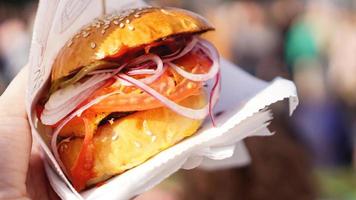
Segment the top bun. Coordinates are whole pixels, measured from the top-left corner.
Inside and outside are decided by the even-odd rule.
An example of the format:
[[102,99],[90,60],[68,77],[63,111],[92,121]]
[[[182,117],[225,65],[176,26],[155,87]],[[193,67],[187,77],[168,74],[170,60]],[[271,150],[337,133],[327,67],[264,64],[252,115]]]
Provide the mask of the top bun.
[[108,15],[100,19],[95,20],[80,31],[60,50],[54,62],[52,69],[52,82],[63,77],[67,76],[76,70],[88,65],[93,62],[109,56],[117,55],[121,55],[120,52],[144,45],[149,44],[153,42],[173,35],[190,33],[192,34],[205,32],[214,29],[203,17],[189,11],[175,8],[168,8],[146,7],[136,9],[128,10],[120,14],[114,14]]

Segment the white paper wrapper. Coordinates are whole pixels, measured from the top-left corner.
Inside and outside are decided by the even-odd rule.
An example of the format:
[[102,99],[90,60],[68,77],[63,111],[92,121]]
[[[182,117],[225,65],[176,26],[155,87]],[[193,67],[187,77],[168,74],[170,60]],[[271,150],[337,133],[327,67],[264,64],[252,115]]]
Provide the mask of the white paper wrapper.
[[[245,165],[250,162],[250,158],[242,140],[246,137],[255,135],[266,136],[272,134],[268,131],[267,126],[272,118],[271,113],[266,108],[271,104],[289,97],[291,114],[298,104],[296,89],[292,82],[278,78],[269,83],[257,79],[249,75],[234,65],[225,60],[221,61],[222,73],[222,92],[219,103],[215,109],[215,113],[221,113],[217,118],[218,128],[212,128],[211,123],[207,120],[197,134],[162,152],[139,166],[111,179],[105,185],[80,193],[76,192],[62,172],[43,138],[39,134],[38,120],[33,109],[41,90],[50,76],[51,66],[58,51],[80,28],[102,14],[102,6],[101,1],[79,0],[41,0],[35,22],[29,63],[30,69],[30,74],[27,97],[27,110],[33,135],[37,138],[46,156],[46,171],[52,186],[61,198],[66,199],[129,199],[151,188],[181,168],[190,169],[200,165],[205,169],[214,169]],[[142,1],[118,0],[106,0],[106,9],[107,13],[118,12],[123,9],[145,5]]]

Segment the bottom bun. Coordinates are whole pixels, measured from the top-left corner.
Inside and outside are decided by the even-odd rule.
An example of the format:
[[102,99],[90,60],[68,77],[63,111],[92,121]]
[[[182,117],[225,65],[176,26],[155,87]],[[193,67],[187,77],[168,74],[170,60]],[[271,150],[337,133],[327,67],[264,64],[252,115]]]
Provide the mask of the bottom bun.
[[[92,169],[94,175],[90,180],[86,182],[87,186],[103,181],[113,176],[121,173],[134,167],[139,165],[160,152],[174,145],[185,138],[194,134],[202,124],[202,120],[193,120],[180,115],[164,107],[156,109],[141,111],[115,121],[111,124],[107,124],[99,128],[96,133],[93,140],[94,148],[94,161]],[[76,138],[65,142],[61,142],[59,149],[60,158],[68,172],[72,169],[80,150],[83,142],[83,138]],[[202,92],[200,95],[192,96],[182,101],[181,105],[192,108],[202,108],[206,103],[206,96]]]

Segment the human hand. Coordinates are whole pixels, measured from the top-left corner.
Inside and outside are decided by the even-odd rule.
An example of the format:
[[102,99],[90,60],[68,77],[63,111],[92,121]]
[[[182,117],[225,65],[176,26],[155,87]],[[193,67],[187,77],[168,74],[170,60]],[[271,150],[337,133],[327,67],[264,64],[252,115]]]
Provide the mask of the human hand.
[[[27,199],[42,200],[51,200],[59,198],[52,189],[45,174],[43,163],[39,149],[36,143],[32,143],[31,130],[28,121],[25,108],[25,99],[28,70],[25,66],[13,80],[0,98],[0,199],[9,199],[23,200]],[[152,199],[152,197],[162,199],[171,199],[166,191],[157,189],[146,193],[137,198],[138,200]]]
[[25,108],[25,90],[27,81],[28,71],[27,67],[24,67],[14,79],[0,98],[0,199],[34,199],[38,200],[53,199],[59,199],[51,188],[44,171],[43,164],[37,145],[32,143],[32,139]]

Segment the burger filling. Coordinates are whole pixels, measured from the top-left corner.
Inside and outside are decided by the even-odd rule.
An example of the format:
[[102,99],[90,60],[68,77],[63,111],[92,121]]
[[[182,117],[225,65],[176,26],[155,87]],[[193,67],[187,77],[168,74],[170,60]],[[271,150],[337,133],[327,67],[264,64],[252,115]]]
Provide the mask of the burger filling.
[[[100,127],[108,124],[112,124],[118,120],[138,112],[164,107],[179,115],[195,120],[202,120],[210,113],[213,124],[215,124],[211,111],[218,98],[220,80],[218,54],[215,48],[208,42],[195,36],[185,35],[181,36],[175,36],[133,49],[126,50],[97,61],[74,72],[70,75],[55,81],[51,84],[50,95],[46,102],[38,107],[38,114],[43,124],[53,127],[53,135],[50,143],[55,156],[59,162],[58,142],[63,141],[67,138],[84,138],[71,170],[67,169],[66,173],[71,179],[75,187],[79,190],[84,188],[87,181],[94,177],[92,167],[94,158],[93,153],[94,149],[93,140],[95,134]],[[192,96],[201,94],[201,90],[211,80],[208,103],[200,108],[192,108],[184,106],[180,102]],[[60,161],[62,169],[65,169]]]

